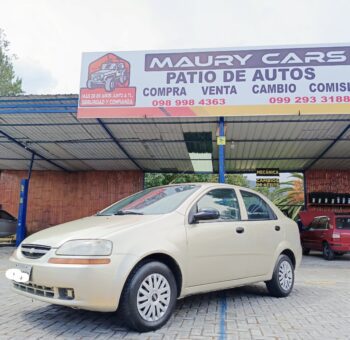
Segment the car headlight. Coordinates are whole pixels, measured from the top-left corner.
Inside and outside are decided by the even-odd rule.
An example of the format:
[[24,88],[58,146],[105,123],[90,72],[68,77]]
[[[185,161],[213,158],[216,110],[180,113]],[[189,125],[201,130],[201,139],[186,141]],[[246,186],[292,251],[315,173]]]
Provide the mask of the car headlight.
[[83,240],[74,240],[68,241],[58,248],[55,255],[61,255],[82,256],[109,256],[112,252],[113,245],[111,241],[102,239],[87,239]]

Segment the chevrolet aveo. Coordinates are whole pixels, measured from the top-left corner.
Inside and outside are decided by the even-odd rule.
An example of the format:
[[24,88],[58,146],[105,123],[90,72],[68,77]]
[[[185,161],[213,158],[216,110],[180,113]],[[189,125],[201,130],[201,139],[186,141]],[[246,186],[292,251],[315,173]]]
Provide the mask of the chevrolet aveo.
[[276,297],[287,297],[292,290],[294,282],[294,271],[301,262],[301,247],[297,224],[285,216],[276,206],[260,194],[248,189],[224,184],[194,184],[173,185],[147,189],[120,201],[93,216],[70,222],[41,231],[26,238],[10,259],[12,266],[6,273],[17,293],[49,303],[96,311],[120,311],[128,326],[139,331],[155,330],[165,324],[174,310],[177,298],[182,298],[189,295],[234,287],[264,281],[269,292]]

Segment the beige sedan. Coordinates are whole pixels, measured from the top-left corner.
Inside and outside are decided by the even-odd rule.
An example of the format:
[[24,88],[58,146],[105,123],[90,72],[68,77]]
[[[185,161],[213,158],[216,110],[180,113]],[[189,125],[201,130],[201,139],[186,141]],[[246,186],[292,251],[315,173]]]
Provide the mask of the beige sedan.
[[119,309],[129,327],[141,331],[155,330],[165,324],[173,312],[177,299],[190,295],[265,281],[269,292],[276,297],[288,296],[294,285],[294,271],[301,262],[301,248],[297,224],[284,216],[276,206],[260,194],[245,188],[221,184],[194,184],[173,185],[147,189],[120,201],[93,216],[52,227],[29,236],[14,253],[11,258],[12,266],[6,273],[17,293],[49,303],[96,311],[114,311]]

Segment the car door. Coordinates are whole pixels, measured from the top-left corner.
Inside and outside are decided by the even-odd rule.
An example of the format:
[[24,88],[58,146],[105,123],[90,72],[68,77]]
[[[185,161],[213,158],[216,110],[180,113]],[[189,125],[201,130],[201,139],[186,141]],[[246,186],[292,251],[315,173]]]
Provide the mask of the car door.
[[317,244],[316,246],[317,240],[317,234],[316,232],[318,228],[319,220],[318,218],[314,218],[308,227],[302,232],[301,237],[302,245],[304,249],[311,249],[316,250],[317,248]]
[[[188,214],[186,229],[187,233],[188,251],[188,265],[187,270],[188,286],[195,286],[232,280],[244,277],[245,273],[244,269],[249,263],[249,256],[242,256],[243,245],[248,242],[246,234],[240,232],[242,225],[240,208],[235,190],[228,188],[219,188],[209,190],[200,197],[192,206]],[[194,223],[191,218],[195,213],[208,209],[216,209],[220,214],[218,219],[212,220],[204,220]]]
[[248,243],[245,249],[240,250],[250,255],[251,262],[247,264],[250,276],[258,276],[267,274],[275,264],[276,257],[276,252],[279,246],[285,239],[285,226],[282,220],[278,219],[278,218],[268,203],[259,195],[242,189],[240,192],[246,213],[246,220],[241,222],[243,223]]
[[315,229],[313,234],[314,248],[316,250],[323,250],[323,241],[331,238],[332,231],[329,227],[329,217],[325,216],[319,218],[317,229]]

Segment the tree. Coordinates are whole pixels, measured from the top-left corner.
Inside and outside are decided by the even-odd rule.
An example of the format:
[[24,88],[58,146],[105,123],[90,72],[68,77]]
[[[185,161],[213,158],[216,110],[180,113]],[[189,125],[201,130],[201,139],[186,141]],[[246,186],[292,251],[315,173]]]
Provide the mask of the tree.
[[0,28],[0,96],[12,96],[24,93],[23,92],[21,87],[22,85],[22,80],[16,76],[14,70],[12,62],[15,57],[14,55],[9,54],[9,41],[7,41],[4,31]]
[[294,173],[289,177],[293,177],[291,180],[280,184],[282,186],[274,191],[274,197],[273,202],[288,216],[293,219],[296,219],[300,211],[304,204],[304,196],[303,175],[298,173]]
[[[164,173],[145,173],[145,187],[147,188],[157,186],[170,184],[177,183],[204,182],[211,182],[218,183],[218,175],[214,174],[198,174]],[[246,179],[243,175],[233,174],[227,174],[225,177],[226,183],[248,187],[248,183]]]

